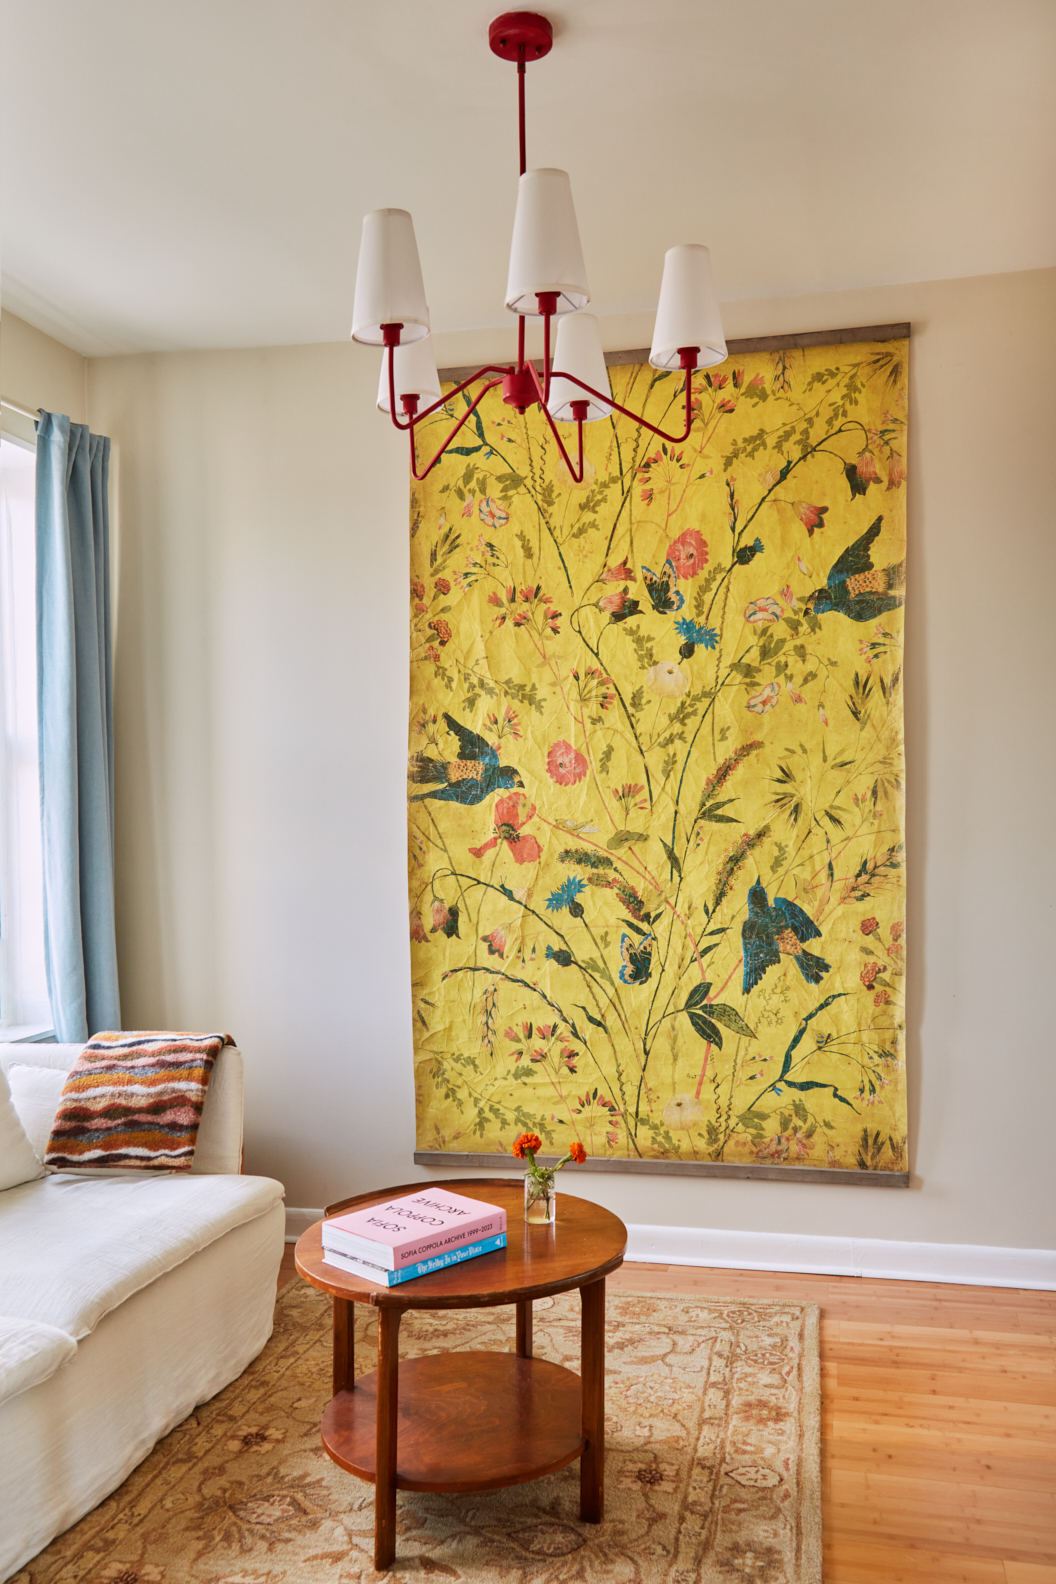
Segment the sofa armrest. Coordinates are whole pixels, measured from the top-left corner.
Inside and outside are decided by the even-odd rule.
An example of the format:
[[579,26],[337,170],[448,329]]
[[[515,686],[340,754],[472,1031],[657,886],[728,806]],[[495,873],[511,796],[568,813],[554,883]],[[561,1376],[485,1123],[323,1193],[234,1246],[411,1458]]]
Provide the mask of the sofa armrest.
[[243,1129],[243,1059],[240,1049],[234,1046],[224,1046],[216,1059],[207,1088],[192,1169],[192,1173],[224,1173],[239,1174],[242,1169]]

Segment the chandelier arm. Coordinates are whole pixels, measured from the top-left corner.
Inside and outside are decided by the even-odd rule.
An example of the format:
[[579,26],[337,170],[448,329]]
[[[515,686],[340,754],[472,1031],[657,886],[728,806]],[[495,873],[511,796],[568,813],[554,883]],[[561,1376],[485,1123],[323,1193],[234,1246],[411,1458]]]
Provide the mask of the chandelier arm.
[[611,395],[607,395],[588,385],[574,375],[557,370],[552,373],[552,379],[567,380],[600,402],[625,416],[670,443],[681,444],[688,438],[692,425],[692,397],[691,376],[687,374],[685,394],[686,398],[686,426],[682,435],[672,435],[654,425],[642,416],[614,401]]
[[388,376],[390,407],[390,416],[395,427],[402,431],[413,430],[413,418],[406,423],[401,423],[397,416],[397,408],[394,373],[395,346],[391,345],[387,347],[388,361]]
[[[410,429],[411,461],[411,470],[413,478],[418,482],[423,481],[441,459],[453,440],[464,425],[474,413],[488,391],[502,383],[501,379],[489,381],[482,389],[471,405],[449,433],[431,460],[422,472],[417,471],[417,463],[415,429],[422,417],[435,410],[436,404],[424,413],[412,419],[409,425],[397,426]],[[505,374],[503,370],[494,371]],[[450,395],[443,400],[450,400]]]
[[543,366],[544,380],[544,389],[543,400],[544,406],[549,401],[551,381],[551,354],[550,331],[551,315],[547,312],[544,316],[544,362]]
[[[505,378],[511,371],[508,366],[489,365],[478,370],[466,380],[426,408],[415,414],[413,422],[417,423],[433,415],[476,381],[490,374],[495,374]],[[390,414],[395,427],[403,431],[408,430],[412,424],[400,422],[395,416],[395,406],[393,405]],[[394,394],[390,370],[390,403],[394,403]],[[493,379],[487,388],[501,382]]]

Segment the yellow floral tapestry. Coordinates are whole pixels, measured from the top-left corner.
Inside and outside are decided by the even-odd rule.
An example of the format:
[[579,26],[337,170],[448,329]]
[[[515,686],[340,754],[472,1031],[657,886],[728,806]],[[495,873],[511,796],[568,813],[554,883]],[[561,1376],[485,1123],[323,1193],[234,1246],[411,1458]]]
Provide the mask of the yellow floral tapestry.
[[[521,1130],[538,1133],[550,1155],[579,1139],[593,1158],[906,1173],[902,678],[908,340],[863,341],[742,353],[695,379],[694,424],[684,444],[663,443],[622,415],[586,425],[586,478],[575,485],[537,408],[522,418],[491,391],[443,460],[412,493],[409,874],[418,1151],[505,1153]],[[681,376],[654,371],[644,362],[610,369],[614,398],[670,432],[681,432]],[[419,435],[419,456],[429,455],[468,403],[459,395]]]

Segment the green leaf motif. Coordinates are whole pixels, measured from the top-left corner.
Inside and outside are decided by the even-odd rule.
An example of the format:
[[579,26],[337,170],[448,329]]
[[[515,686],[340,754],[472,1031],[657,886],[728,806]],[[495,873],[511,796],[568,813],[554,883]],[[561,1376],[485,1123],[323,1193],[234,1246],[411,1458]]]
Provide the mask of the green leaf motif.
[[661,844],[672,868],[679,877],[682,878],[682,866],[672,847],[661,838]]
[[719,1022],[731,1031],[745,1038],[752,1039],[758,1038],[736,1010],[726,1004],[716,1003],[708,1006],[708,1013],[709,1017]]
[[616,832],[608,840],[606,844],[608,850],[617,851],[631,843],[641,842],[649,839],[648,834],[624,829]]
[[711,983],[705,981],[693,988],[688,997],[684,1010],[688,1011],[704,1003],[711,988]]
[[694,1029],[702,1039],[715,1045],[717,1049],[722,1049],[722,1035],[717,1025],[697,1010],[687,1012]]

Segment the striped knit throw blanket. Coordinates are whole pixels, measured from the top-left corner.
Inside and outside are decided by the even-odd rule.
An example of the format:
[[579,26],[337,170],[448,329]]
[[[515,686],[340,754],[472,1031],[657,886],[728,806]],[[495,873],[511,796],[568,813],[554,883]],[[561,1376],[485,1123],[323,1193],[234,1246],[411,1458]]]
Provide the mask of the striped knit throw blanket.
[[123,1032],[100,1032],[85,1046],[65,1082],[44,1160],[52,1168],[103,1167],[186,1171],[191,1169],[209,1076],[221,1047],[233,1043],[229,1035],[147,1031]]

